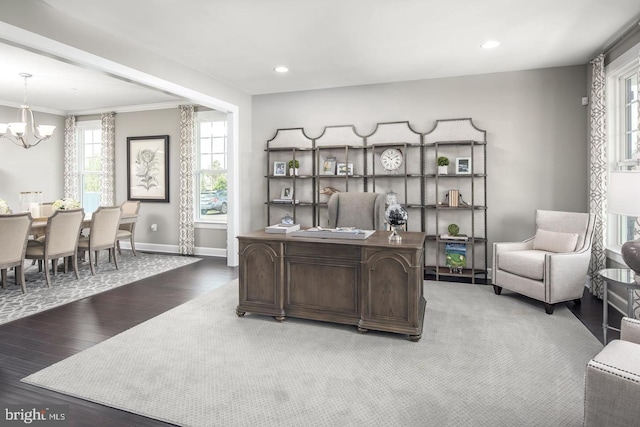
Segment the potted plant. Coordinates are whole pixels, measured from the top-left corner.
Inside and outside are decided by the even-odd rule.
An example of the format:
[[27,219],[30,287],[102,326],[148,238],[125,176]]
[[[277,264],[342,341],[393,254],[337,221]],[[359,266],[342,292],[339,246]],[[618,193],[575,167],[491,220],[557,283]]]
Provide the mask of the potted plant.
[[442,157],[438,157],[437,161],[438,165],[438,174],[447,174],[448,172],[449,159],[447,157],[441,156]]
[[300,166],[300,162],[297,160],[290,160],[288,163],[289,171],[289,175],[291,176],[296,175],[297,177],[298,173],[298,170]]

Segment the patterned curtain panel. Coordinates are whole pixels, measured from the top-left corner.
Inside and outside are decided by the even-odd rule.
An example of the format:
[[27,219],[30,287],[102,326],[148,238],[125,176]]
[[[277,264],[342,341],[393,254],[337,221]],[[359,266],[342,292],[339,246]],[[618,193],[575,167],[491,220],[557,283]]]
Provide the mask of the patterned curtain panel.
[[79,200],[79,186],[78,163],[77,132],[75,116],[67,116],[65,120],[64,143],[64,187],[63,189],[64,197]]
[[179,253],[185,255],[193,255],[195,243],[194,228],[194,220],[193,216],[194,208],[193,187],[195,156],[195,133],[194,106],[190,105],[186,106],[180,106],[180,172],[179,177],[180,181],[179,226]]
[[603,290],[602,279],[598,277],[597,272],[606,267],[605,236],[607,214],[606,210],[607,184],[607,156],[605,110],[605,85],[604,54],[601,54],[591,61],[592,67],[592,77],[590,119],[590,191],[589,195],[590,201],[590,210],[596,218],[589,275],[591,276],[591,293],[601,298]]
[[115,195],[115,112],[101,114],[101,130],[102,140],[101,163],[101,171],[100,192],[101,190],[100,203],[101,206],[111,206],[115,205],[114,199]]

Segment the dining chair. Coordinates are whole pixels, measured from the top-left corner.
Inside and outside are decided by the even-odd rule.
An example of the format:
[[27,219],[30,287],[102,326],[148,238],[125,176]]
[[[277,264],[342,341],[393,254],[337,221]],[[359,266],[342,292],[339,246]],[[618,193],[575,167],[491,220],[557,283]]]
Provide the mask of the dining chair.
[[[117,259],[115,250],[117,241],[116,237],[122,210],[120,206],[112,206],[108,207],[99,207],[92,215],[88,236],[80,237],[78,241],[78,250],[83,250],[88,252],[89,256],[89,262],[92,275],[95,275],[94,264],[97,265],[99,250],[108,250],[109,254],[109,259],[113,258],[115,268],[118,269]],[[92,254],[95,254],[95,260],[93,259]]]
[[[132,252],[134,256],[137,256],[135,249],[135,245],[134,241],[135,235],[135,229],[136,221],[124,224],[120,224],[117,234],[117,249],[119,254],[121,254],[120,241],[121,240],[129,239],[130,243]],[[123,215],[138,215],[140,207],[140,201],[124,201],[121,206]]]
[[40,216],[44,218],[45,217],[50,217],[55,211],[52,206],[54,202],[47,202],[41,204],[40,212]]
[[6,288],[7,282],[7,270],[13,267],[15,271],[16,284],[20,284],[23,293],[26,293],[26,289],[24,273],[24,265],[25,255],[32,219],[31,215],[27,212],[21,213],[0,215],[0,249],[0,267],[2,284],[2,288]]
[[51,282],[48,266],[50,260],[54,276],[57,272],[57,266],[59,258],[71,257],[72,265],[76,279],[79,279],[77,259],[77,245],[84,216],[84,211],[81,207],[77,209],[63,210],[57,210],[48,218],[44,238],[28,241],[25,258],[41,261],[44,265],[44,269],[46,284],[50,288]]

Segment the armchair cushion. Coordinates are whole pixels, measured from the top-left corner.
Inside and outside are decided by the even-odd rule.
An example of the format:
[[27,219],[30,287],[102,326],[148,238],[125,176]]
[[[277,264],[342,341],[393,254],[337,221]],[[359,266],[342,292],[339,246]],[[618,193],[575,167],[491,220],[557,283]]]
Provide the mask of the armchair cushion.
[[537,250],[560,253],[572,252],[575,251],[576,245],[579,237],[578,233],[570,233],[551,231],[541,229],[537,229],[533,244],[533,249]]
[[535,280],[543,280],[545,264],[545,256],[546,252],[537,250],[521,250],[517,251],[511,251],[498,254],[498,267],[503,270],[519,276],[523,276]]

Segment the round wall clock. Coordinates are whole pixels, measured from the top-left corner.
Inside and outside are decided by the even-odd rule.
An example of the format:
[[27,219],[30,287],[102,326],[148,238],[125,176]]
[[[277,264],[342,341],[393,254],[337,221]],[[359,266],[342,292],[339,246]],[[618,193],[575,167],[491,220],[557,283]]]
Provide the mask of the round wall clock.
[[397,170],[401,166],[403,161],[403,157],[402,152],[398,149],[392,148],[384,150],[381,154],[380,160],[383,168],[389,171],[393,171]]

